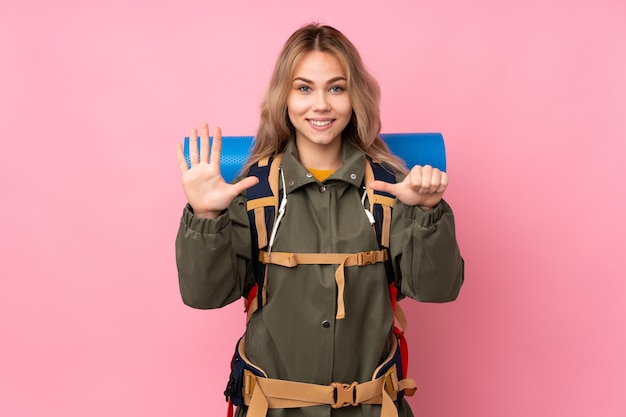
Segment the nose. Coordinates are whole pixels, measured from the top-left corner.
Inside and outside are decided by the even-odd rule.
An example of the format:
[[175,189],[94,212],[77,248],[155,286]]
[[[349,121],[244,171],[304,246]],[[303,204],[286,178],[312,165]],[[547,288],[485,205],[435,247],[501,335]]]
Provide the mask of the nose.
[[329,111],[331,107],[327,96],[325,91],[317,91],[317,94],[315,95],[314,110],[317,111]]

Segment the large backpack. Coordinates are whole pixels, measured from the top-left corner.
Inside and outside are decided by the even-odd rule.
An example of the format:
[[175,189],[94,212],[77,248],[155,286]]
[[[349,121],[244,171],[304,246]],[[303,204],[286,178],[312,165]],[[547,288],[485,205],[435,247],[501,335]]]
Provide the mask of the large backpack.
[[[249,169],[248,176],[256,176],[260,182],[247,190],[247,208],[251,231],[255,281],[253,286],[247,291],[245,308],[248,322],[253,313],[264,306],[266,300],[267,274],[267,264],[271,263],[291,267],[301,264],[335,264],[340,265],[336,274],[338,289],[338,306],[337,319],[345,318],[345,309],[343,303],[343,267],[384,262],[393,312],[395,320],[393,331],[398,341],[398,350],[395,361],[400,363],[398,371],[400,380],[406,377],[408,370],[408,350],[404,333],[406,326],[406,318],[397,302],[398,290],[389,253],[391,221],[392,210],[396,199],[390,194],[373,190],[367,187],[366,192],[370,207],[364,209],[373,227],[379,247],[379,251],[363,252],[355,254],[291,254],[272,252],[271,248],[278,226],[286,208],[286,197],[283,184],[283,198],[280,200],[280,175],[279,170],[282,158],[282,153],[273,157],[262,159]],[[225,393],[230,405],[228,415],[232,416],[232,405],[243,405],[241,393],[238,393],[240,383],[239,378],[244,368],[260,377],[262,373],[242,360],[242,348],[240,339],[231,364],[231,377]],[[375,180],[396,183],[395,175],[381,164],[366,158],[364,184]]]

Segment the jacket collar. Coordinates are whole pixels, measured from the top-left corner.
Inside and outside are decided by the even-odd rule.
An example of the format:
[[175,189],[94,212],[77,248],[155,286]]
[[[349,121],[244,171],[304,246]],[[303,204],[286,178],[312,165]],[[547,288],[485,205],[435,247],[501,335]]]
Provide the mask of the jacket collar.
[[[336,171],[327,179],[323,182],[338,181],[348,183],[356,187],[360,187],[363,182],[364,173],[365,155],[361,150],[346,142],[342,143],[342,150],[343,166]],[[288,142],[283,156],[281,165],[285,178],[285,182],[288,194],[293,191],[304,185],[317,181],[307,169],[300,162],[294,138]]]

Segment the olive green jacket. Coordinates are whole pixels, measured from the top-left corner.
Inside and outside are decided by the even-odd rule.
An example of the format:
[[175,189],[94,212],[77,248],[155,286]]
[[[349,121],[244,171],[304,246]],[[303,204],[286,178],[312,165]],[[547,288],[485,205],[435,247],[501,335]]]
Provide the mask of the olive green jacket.
[[[253,314],[246,328],[246,354],[250,360],[274,378],[328,385],[333,382],[363,382],[371,379],[373,371],[389,353],[393,318],[387,280],[383,262],[372,265],[345,267],[345,319],[336,319],[337,288],[335,278],[336,265],[299,265],[293,269],[269,264],[266,305]],[[278,230],[273,251],[301,253],[352,253],[380,249],[361,203],[365,158],[361,151],[349,145],[343,145],[344,165],[321,184],[299,162],[294,141],[288,145],[282,160],[288,199],[286,211]],[[181,295],[185,304],[200,309],[219,308],[241,298],[254,283],[250,229],[244,192],[216,219],[196,218],[189,206],[185,207],[176,241],[176,255]],[[390,253],[402,296],[429,302],[448,302],[456,298],[463,281],[463,263],[456,240],[453,214],[445,200],[428,213],[396,201],[392,215]],[[328,405],[298,409],[270,410],[268,416],[380,416],[380,406],[364,405],[333,410]],[[406,401],[398,403],[400,417],[412,415]],[[238,415],[245,415],[245,410],[238,410]]]

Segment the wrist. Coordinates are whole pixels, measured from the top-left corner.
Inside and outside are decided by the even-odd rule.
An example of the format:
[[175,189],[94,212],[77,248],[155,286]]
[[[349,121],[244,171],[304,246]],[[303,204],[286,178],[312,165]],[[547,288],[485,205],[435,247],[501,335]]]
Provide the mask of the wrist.
[[205,219],[214,219],[218,218],[221,213],[220,211],[196,211],[196,210],[192,208],[192,211],[195,217]]

